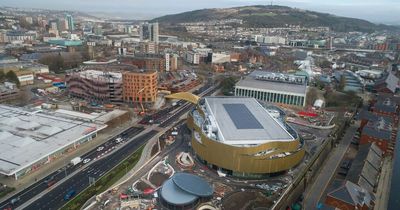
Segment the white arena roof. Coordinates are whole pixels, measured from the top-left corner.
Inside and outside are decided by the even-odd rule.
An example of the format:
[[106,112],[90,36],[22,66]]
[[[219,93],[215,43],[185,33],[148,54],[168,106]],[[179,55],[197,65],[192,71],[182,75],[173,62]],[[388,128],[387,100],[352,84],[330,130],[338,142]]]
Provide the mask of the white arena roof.
[[206,112],[209,115],[208,120],[216,127],[218,134],[218,140],[227,144],[238,145],[248,145],[261,144],[270,141],[291,141],[295,139],[286,129],[283,124],[273,117],[271,115],[264,107],[253,98],[241,97],[204,97]]
[[88,120],[65,114],[61,116],[55,112],[43,111],[35,112],[26,110],[19,108],[0,105],[0,173],[10,176],[27,167],[66,147],[70,146],[84,137],[104,129],[106,125],[99,123],[93,123]]

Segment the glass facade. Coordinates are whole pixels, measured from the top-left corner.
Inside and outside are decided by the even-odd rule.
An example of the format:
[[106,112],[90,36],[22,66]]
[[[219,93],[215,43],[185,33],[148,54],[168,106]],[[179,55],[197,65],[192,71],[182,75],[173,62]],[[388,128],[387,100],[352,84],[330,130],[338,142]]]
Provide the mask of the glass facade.
[[252,97],[258,100],[275,103],[281,103],[291,105],[300,106],[304,106],[305,100],[305,96],[301,96],[288,94],[276,93],[264,91],[253,90],[237,88],[235,90],[235,95],[237,96]]

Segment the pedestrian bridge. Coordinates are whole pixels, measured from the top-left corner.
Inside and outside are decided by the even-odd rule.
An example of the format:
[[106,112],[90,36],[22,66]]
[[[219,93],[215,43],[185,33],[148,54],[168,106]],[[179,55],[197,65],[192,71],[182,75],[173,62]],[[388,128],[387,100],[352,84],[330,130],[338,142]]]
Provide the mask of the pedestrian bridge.
[[200,97],[191,93],[187,92],[178,92],[180,93],[176,93],[165,96],[165,98],[171,99],[175,99],[184,100],[193,104],[197,104],[200,99]]

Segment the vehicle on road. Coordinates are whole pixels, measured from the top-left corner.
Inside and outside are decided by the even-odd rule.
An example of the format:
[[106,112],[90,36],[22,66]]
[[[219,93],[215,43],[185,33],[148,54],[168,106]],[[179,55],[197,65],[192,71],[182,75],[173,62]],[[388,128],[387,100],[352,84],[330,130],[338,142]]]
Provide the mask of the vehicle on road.
[[80,157],[76,157],[71,160],[71,164],[75,166],[76,165],[80,163],[81,161],[82,163],[82,158]]
[[99,152],[103,150],[104,148],[105,147],[101,146],[97,148],[98,153]]
[[120,137],[119,137],[116,139],[116,143],[120,143],[124,140]]
[[83,160],[83,164],[86,164],[90,162],[92,160],[89,158],[87,158]]
[[16,197],[18,198],[14,198],[10,201],[11,205],[14,205],[20,201],[20,197]]
[[77,192],[73,189],[70,189],[64,197],[64,200],[67,201],[71,199],[76,193]]

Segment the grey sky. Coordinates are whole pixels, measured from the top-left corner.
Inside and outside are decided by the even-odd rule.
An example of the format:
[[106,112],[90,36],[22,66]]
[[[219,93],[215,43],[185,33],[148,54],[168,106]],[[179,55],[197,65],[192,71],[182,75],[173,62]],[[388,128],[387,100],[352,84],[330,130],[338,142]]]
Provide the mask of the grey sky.
[[[142,19],[154,17],[197,9],[227,7],[236,6],[262,4],[270,4],[272,1],[258,0],[62,0],[0,0],[0,6],[10,6],[32,8],[43,8],[65,10],[77,10],[91,12],[103,12],[117,14],[121,17]],[[380,22],[394,24],[400,24],[400,0],[305,0],[274,0],[272,4],[282,5],[330,13],[343,16],[360,18],[376,22]]]

